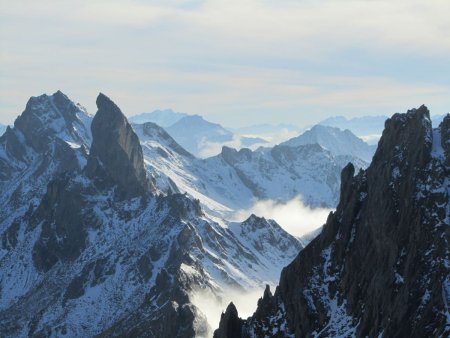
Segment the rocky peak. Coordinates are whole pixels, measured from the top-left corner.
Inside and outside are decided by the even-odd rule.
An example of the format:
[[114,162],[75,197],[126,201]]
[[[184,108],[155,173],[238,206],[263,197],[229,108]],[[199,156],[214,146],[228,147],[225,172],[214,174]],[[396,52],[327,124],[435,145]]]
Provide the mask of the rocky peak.
[[52,95],[43,95],[36,97],[31,97],[27,103],[24,111],[16,120],[14,124],[14,129],[21,132],[26,140],[36,151],[41,152],[45,151],[48,147],[55,135],[65,141],[70,141],[82,144],[89,142],[90,136],[83,120],[90,120],[84,108],[74,103],[64,94],[60,90]]
[[[151,191],[151,187],[145,171],[142,149],[137,136],[118,106],[106,96],[100,93],[96,101],[98,110],[92,122],[91,128],[93,140],[86,170],[88,176],[106,184],[110,183],[118,186],[119,194],[126,198],[135,197]],[[105,175],[110,180],[105,180]]]

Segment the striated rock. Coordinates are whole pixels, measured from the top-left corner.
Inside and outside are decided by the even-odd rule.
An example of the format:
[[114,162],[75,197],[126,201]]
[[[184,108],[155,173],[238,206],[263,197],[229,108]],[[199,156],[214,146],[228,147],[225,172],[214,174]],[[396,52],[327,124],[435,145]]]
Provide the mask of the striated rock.
[[[449,126],[450,116],[446,117],[438,129],[432,130],[428,108],[422,106],[402,114],[396,114],[386,122],[384,131],[371,165],[354,176],[355,168],[350,164],[342,171],[340,201],[335,213],[331,213],[320,235],[303,250],[292,263],[283,269],[275,296],[265,294],[254,315],[244,322],[242,334],[235,337],[268,336],[322,337],[335,336],[378,337],[439,337],[449,335],[448,316],[450,298],[449,257],[450,209]],[[221,327],[226,326],[226,318],[222,318]]]
[[[142,149],[137,136],[121,111],[110,99],[103,94],[99,94],[96,101],[98,109],[91,126],[93,140],[86,170],[87,177],[96,178],[104,184],[112,183],[117,185],[119,194],[126,198],[136,197],[143,194],[151,191],[151,186],[145,172]],[[109,178],[111,182],[105,182],[105,176]]]

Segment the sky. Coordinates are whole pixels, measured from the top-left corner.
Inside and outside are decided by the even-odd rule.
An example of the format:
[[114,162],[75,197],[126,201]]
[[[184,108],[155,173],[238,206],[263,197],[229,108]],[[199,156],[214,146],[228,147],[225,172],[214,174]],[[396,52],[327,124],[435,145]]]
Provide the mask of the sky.
[[171,108],[177,111],[199,114],[214,122],[233,127],[264,123],[290,123],[302,126],[336,115],[351,117],[366,115],[388,115],[426,104],[434,115],[450,112],[450,0],[300,0],[294,1],[228,0],[100,1],[0,0],[0,123],[11,123],[22,112],[29,97],[52,93],[59,89],[95,114],[95,97],[101,91],[114,100],[127,116],[157,109]]

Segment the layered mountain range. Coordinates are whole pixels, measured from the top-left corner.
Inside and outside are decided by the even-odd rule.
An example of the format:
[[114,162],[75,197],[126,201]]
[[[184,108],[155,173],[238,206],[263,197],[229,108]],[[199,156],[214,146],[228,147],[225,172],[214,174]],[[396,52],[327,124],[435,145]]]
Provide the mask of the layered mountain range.
[[[153,123],[133,126],[141,141],[146,162],[149,166],[149,171],[162,192],[174,191],[187,193],[200,201],[205,209],[216,215],[229,216],[237,209],[251,207],[256,200],[274,200],[284,202],[300,196],[304,203],[310,206],[334,208],[338,200],[341,169],[349,162],[353,162],[358,168],[366,168],[368,162],[350,153],[353,141],[362,142],[354,136],[349,143],[347,138],[341,138],[341,142],[347,145],[348,154],[338,153],[333,149],[329,150],[319,144],[333,128],[327,129],[321,134],[321,138],[298,146],[281,145],[270,148],[261,148],[255,151],[246,148],[239,150],[224,146],[220,154],[206,159],[199,159],[184,150],[165,130]],[[365,156],[372,149],[365,144]],[[340,132],[337,136],[343,136],[345,132]]]
[[221,147],[224,145],[232,146],[240,148],[261,146],[268,142],[260,137],[249,137],[238,135],[216,123],[209,122],[199,115],[190,115],[183,113],[179,113],[168,109],[166,110],[157,110],[153,112],[140,114],[130,117],[130,122],[134,124],[142,124],[150,122],[166,129],[173,138],[188,151],[197,157],[204,158],[216,155],[220,152]]
[[290,264],[284,268],[274,295],[268,287],[257,305],[255,313],[247,319],[240,319],[236,308],[232,302],[222,316],[220,326],[215,333],[216,337],[447,337],[450,333],[449,305],[450,301],[449,245],[450,235],[450,115],[446,116],[439,126],[433,130],[428,109],[424,106],[402,114],[396,114],[387,121],[372,162],[368,168],[357,172],[351,163],[342,171],[339,203],[335,212],[331,213],[319,236],[306,246]]
[[[98,97],[95,117],[59,91],[54,94],[30,98],[24,111],[0,138],[0,333],[6,337],[45,336],[84,336],[209,337],[213,334],[207,318],[211,311],[201,303],[203,296],[222,304],[231,290],[240,297],[267,284],[276,285],[283,267],[280,283],[274,295],[267,288],[255,314],[247,320],[238,319],[237,310],[232,304],[224,315],[218,333],[219,337],[379,335],[383,329],[387,335],[445,335],[445,315],[448,311],[448,187],[450,118],[446,118],[439,129],[432,130],[426,107],[389,119],[372,164],[367,168],[373,150],[349,132],[327,127],[315,127],[286,144],[254,150],[223,147],[219,155],[198,159],[178,143],[166,130],[152,122],[130,124],[118,106],[102,93]],[[253,215],[242,222],[232,221],[235,212],[260,200],[286,201],[299,196],[309,206],[339,207],[329,217],[324,230],[300,239],[289,234],[274,221]],[[417,325],[409,331],[402,329],[399,321],[412,322],[413,314]],[[175,113],[167,116],[171,126],[187,117]],[[152,116],[164,121],[165,111]]]
[[[100,94],[97,99],[98,110],[94,118],[60,92],[50,96],[44,95],[30,99],[25,110],[0,139],[1,193],[0,233],[1,237],[0,266],[0,332],[6,337],[43,336],[124,336],[179,337],[208,336],[210,328],[203,313],[192,301],[192,293],[197,290],[206,291],[219,300],[228,288],[241,292],[274,282],[281,266],[291,261],[302,247],[299,241],[285,231],[276,222],[253,216],[241,223],[213,219],[204,212],[199,201],[175,192],[161,194],[157,182],[148,174],[149,164],[146,160],[137,135],[119,108],[106,95]],[[189,154],[180,147],[179,152]]]

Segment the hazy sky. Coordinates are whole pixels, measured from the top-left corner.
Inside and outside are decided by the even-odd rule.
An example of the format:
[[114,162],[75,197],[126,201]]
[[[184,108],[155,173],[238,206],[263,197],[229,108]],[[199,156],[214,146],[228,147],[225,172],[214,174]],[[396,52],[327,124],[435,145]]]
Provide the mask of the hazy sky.
[[263,122],[309,124],[331,115],[357,116],[401,112],[424,103],[436,114],[450,112],[450,0],[338,0],[258,1],[254,0],[132,1],[45,1],[0,0],[0,122],[10,123],[22,112],[29,97],[60,90],[95,114],[95,96],[101,91],[111,97],[127,115],[169,107],[178,111],[202,114],[210,120],[229,126],[244,125]]

